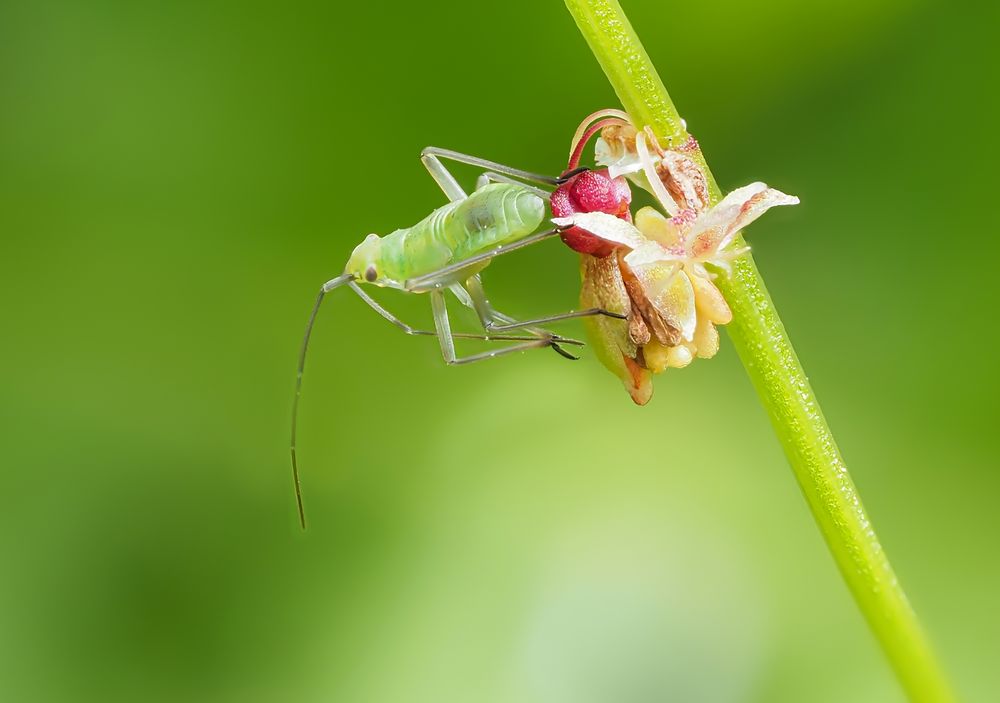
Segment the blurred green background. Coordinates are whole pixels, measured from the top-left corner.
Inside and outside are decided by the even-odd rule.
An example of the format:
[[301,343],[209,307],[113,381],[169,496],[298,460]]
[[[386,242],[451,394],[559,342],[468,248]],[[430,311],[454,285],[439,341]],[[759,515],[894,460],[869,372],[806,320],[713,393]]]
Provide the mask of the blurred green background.
[[[302,408],[301,447],[310,532],[297,531],[286,450],[293,370],[303,324],[319,283],[336,274],[362,236],[410,224],[444,201],[416,157],[430,143],[536,170],[558,172],[579,118],[616,101],[560,1],[513,0],[501,3],[149,2],[6,0],[0,4],[0,419],[0,701],[307,701],[589,703],[671,701],[901,701],[902,695],[834,568],[739,362],[725,340],[718,359],[659,377],[652,404],[638,409],[588,350],[577,364],[542,351],[465,368],[445,368],[433,340],[404,337],[346,293],[332,296],[317,326]],[[897,570],[967,701],[997,700],[1000,636],[998,541],[996,261],[997,11],[983,3],[882,1],[685,3],[633,0],[624,4],[680,108],[726,189],[760,178],[803,199],[801,207],[773,211],[749,231],[757,258]],[[571,308],[578,286],[576,256],[552,241],[493,264],[485,279],[497,306],[521,317]],[[427,301],[385,292],[380,298],[407,320],[428,324]]]

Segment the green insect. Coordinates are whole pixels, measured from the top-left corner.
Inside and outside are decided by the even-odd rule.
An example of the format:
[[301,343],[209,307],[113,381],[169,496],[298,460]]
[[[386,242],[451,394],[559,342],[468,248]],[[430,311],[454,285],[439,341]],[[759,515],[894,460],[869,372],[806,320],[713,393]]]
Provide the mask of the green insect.
[[[449,150],[429,147],[422,151],[421,160],[450,201],[410,228],[399,229],[383,237],[371,233],[352,252],[343,274],[322,285],[308,320],[300,352],[292,411],[291,458],[299,519],[304,530],[305,522],[296,452],[297,415],[307,350],[312,329],[325,294],[346,285],[377,313],[409,335],[437,336],[444,361],[450,365],[471,363],[529,349],[549,347],[566,358],[577,359],[560,345],[579,345],[583,343],[554,334],[539,325],[598,314],[623,319],[620,314],[597,308],[551,315],[521,322],[494,309],[488,301],[479,274],[494,258],[560,234],[558,228],[536,232],[546,219],[550,192],[522,181],[557,187],[576,172],[555,179]],[[435,327],[434,331],[417,330],[393,315],[364,291],[359,282],[408,292],[429,294]],[[444,294],[449,289],[461,303],[475,310],[485,334],[452,333]],[[439,159],[443,158],[485,169],[474,192],[468,195]],[[456,355],[454,338],[517,342],[497,349],[462,357]],[[513,330],[525,330],[522,336],[495,334]]]

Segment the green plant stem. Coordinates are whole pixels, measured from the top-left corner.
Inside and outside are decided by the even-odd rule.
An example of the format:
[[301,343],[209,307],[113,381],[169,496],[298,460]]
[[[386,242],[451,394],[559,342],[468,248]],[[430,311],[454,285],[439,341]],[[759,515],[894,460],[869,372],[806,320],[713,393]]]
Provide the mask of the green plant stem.
[[[947,680],[875,534],[818,403],[751,255],[735,260],[731,274],[720,276],[717,282],[735,314],[727,330],[766,409],[815,520],[855,600],[888,657],[902,685],[912,701],[939,703],[955,700]],[[690,138],[663,84],[617,0],[566,0],[567,6],[625,108],[638,126],[651,126],[661,142],[680,146]],[[713,202],[720,200],[720,191],[699,150],[696,154],[708,177]]]

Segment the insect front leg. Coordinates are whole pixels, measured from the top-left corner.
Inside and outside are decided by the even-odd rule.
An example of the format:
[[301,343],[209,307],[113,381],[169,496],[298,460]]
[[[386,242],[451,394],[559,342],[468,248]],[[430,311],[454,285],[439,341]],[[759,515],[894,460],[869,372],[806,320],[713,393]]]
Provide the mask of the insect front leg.
[[434,290],[430,294],[436,331],[445,362],[450,365],[463,365],[517,352],[554,345],[554,340],[552,336],[540,338],[534,340],[464,357],[458,357],[455,350],[453,335],[450,328],[446,302],[443,290]]
[[403,286],[406,290],[413,292],[422,292],[451,285],[456,280],[461,280],[461,272],[483,262],[487,262],[497,257],[554,237],[559,234],[558,228],[543,231],[483,253],[464,259],[432,272],[406,280]]

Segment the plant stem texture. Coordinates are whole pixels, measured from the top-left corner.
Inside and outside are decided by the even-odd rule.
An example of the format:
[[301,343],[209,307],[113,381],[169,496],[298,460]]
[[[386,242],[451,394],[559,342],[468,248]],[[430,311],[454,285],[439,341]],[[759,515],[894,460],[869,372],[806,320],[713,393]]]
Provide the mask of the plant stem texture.
[[[751,255],[734,260],[731,272],[721,274],[716,282],[733,311],[733,320],[726,329],[765,408],[817,524],[861,612],[867,620],[911,701],[923,703],[945,703],[956,700],[925,634],[900,585],[879,542],[817,400]],[[564,0],[628,114],[638,127],[651,126],[661,143],[679,146],[690,138],[657,73],[617,0]],[[694,153],[708,176],[713,204],[722,196],[699,150]],[[733,246],[743,246],[741,237]]]

